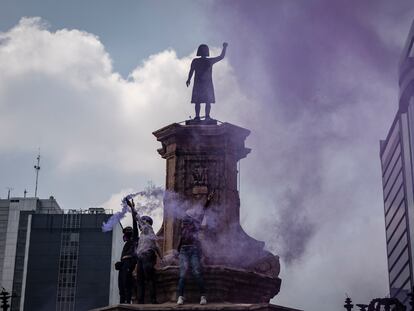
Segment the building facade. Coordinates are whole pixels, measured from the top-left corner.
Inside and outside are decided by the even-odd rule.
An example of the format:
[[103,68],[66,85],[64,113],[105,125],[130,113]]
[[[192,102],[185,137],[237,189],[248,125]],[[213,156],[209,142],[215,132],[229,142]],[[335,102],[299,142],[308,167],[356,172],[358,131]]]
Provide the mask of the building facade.
[[21,296],[21,302],[25,310],[85,311],[110,304],[111,292],[116,291],[117,282],[113,281],[115,271],[113,267],[114,261],[120,258],[113,251],[112,244],[122,244],[122,238],[116,239],[112,232],[103,233],[101,229],[102,223],[107,220],[110,215],[103,213],[93,213],[78,211],[70,211],[64,214],[38,214],[29,216],[31,225],[30,230],[30,245],[28,251],[28,261],[25,274],[25,294]]
[[26,245],[27,213],[63,213],[54,197],[48,199],[28,198],[22,198],[0,199],[0,275],[1,285],[9,291],[13,290],[17,294],[21,293],[22,275],[22,269],[24,261]]
[[406,304],[408,300],[407,294],[413,289],[414,281],[413,277],[414,239],[414,121],[414,23],[410,31],[401,59],[399,67],[399,83],[400,89],[398,110],[385,140],[380,141],[380,156],[381,162],[385,219],[389,280],[390,296],[395,297]]
[[[86,310],[118,302],[117,274],[113,267],[115,262],[119,260],[122,243],[122,235],[120,227],[111,232],[103,233],[101,229],[102,223],[110,217],[112,213],[106,213],[104,209],[95,208],[87,210],[62,210],[53,198],[46,200],[40,200],[36,198],[13,198],[9,200],[0,200],[0,251],[2,284],[8,291],[12,290],[17,296],[11,300],[11,311],[24,310],[37,311],[50,310],[63,311]],[[6,232],[4,240],[2,232]]]

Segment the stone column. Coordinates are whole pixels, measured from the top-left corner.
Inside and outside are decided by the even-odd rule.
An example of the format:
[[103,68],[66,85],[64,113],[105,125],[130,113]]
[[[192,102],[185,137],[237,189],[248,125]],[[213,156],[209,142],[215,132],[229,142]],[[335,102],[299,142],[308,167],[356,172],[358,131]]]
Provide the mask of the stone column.
[[[188,120],[186,124],[173,123],[153,133],[162,144],[162,148],[158,149],[159,154],[166,160],[166,189],[177,193],[182,199],[195,204],[203,204],[209,192],[215,191],[215,195],[211,204],[218,222],[215,230],[218,235],[227,228],[237,226],[239,222],[240,199],[237,189],[237,162],[249,153],[250,149],[245,147],[245,139],[250,134],[249,130],[227,123],[217,124],[217,122],[201,122],[193,123]],[[165,203],[163,225],[161,233],[163,241],[163,252],[167,253],[177,247],[180,221],[171,210],[168,199]]]

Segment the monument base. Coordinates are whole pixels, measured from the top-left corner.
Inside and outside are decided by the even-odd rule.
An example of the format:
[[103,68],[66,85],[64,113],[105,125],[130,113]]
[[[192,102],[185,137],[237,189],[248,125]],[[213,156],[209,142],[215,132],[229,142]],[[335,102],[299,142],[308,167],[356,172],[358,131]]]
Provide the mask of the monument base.
[[116,311],[139,310],[145,311],[149,310],[154,311],[162,311],[177,310],[188,311],[192,310],[215,311],[247,311],[251,310],[260,311],[299,311],[301,310],[266,303],[256,304],[248,304],[226,303],[214,303],[205,305],[193,304],[186,304],[178,306],[176,303],[166,303],[162,304],[122,304],[101,308],[90,310],[91,311]]
[[[212,303],[222,303],[226,302],[237,303],[267,303],[279,292],[281,284],[281,279],[276,277],[274,278],[261,274],[240,269],[230,268],[222,266],[212,266],[206,265],[203,269],[207,300]],[[179,271],[178,267],[174,266],[168,266],[157,271],[157,299],[159,303],[175,302],[177,298],[176,292],[177,288]],[[190,272],[186,278],[185,293],[186,303],[198,303],[200,298],[200,293],[197,285]]]
[[200,119],[196,120],[194,119],[186,120],[185,123],[187,125],[217,125],[217,120],[213,119],[208,119],[202,118],[204,119]]

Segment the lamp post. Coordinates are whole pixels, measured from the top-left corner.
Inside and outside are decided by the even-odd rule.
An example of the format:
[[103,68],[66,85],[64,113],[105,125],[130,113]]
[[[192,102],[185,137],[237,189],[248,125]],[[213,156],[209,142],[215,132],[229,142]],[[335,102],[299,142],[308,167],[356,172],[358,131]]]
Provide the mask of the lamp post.
[[7,311],[9,309],[10,305],[8,303],[9,298],[13,297],[16,295],[11,295],[10,293],[6,291],[4,287],[3,287],[1,292],[0,294],[1,306],[3,310],[3,311]]
[[351,311],[354,305],[353,306],[351,298],[347,297],[345,301],[345,303],[344,307],[347,311]]

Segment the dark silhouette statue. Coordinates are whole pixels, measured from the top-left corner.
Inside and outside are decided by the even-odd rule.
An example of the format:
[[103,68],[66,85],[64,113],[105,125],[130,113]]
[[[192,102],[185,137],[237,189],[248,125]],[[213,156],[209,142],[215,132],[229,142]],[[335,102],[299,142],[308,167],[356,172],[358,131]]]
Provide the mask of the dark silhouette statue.
[[195,103],[195,114],[196,112],[195,120],[200,120],[200,111],[201,103],[205,103],[205,113],[206,119],[210,119],[211,104],[215,102],[215,98],[212,77],[212,66],[217,62],[223,59],[225,55],[227,46],[228,45],[225,41],[221,54],[216,57],[209,57],[209,49],[206,44],[202,44],[198,47],[197,56],[201,56],[192,60],[190,71],[186,82],[187,88],[190,84],[190,80],[195,72],[194,84],[191,103]]

